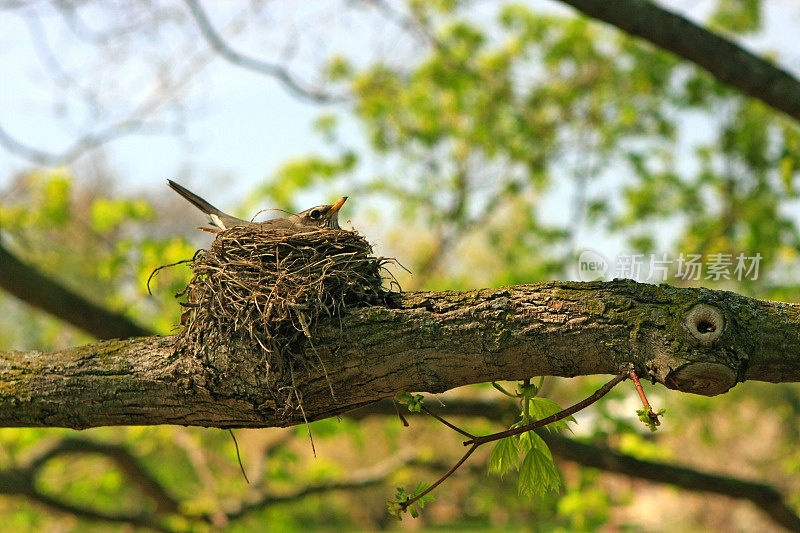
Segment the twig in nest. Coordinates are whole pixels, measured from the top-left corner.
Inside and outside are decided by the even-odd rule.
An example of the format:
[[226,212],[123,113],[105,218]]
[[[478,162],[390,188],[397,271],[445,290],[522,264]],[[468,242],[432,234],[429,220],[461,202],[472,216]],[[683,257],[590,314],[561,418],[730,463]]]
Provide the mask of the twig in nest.
[[150,287],[150,282],[160,270],[181,264],[190,263],[194,261],[194,258],[190,259],[186,259],[174,263],[160,266],[154,269],[151,273],[146,283],[146,287],[148,291],[148,294],[152,296],[152,293]]

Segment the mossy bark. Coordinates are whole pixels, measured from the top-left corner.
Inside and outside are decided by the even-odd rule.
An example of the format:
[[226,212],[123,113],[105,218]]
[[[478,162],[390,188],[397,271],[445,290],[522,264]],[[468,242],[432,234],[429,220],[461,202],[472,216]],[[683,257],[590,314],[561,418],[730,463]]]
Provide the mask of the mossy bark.
[[[571,376],[615,373],[631,362],[641,375],[681,391],[709,395],[720,394],[744,379],[778,382],[800,380],[800,306],[752,299],[730,292],[642,284],[626,281],[587,283],[557,282],[464,292],[424,292],[395,295],[389,305],[354,309],[331,323],[319,325],[313,348],[326,370],[298,365],[294,377],[309,421],[336,415],[403,391],[439,392],[463,385],[494,380],[514,380],[541,375]],[[254,346],[248,358],[220,353],[204,361],[175,351],[175,337],[146,337],[120,341],[108,341],[56,352],[0,352],[0,426],[55,426],[81,428],[105,425],[183,424],[216,427],[261,427],[294,425],[304,421],[300,410],[285,415],[266,392],[266,378],[255,371],[264,355]]]

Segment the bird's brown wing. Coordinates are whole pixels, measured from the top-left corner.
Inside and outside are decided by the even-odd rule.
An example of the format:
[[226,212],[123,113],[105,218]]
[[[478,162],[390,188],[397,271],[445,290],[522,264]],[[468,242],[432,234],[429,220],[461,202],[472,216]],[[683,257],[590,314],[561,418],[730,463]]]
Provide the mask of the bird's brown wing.
[[265,229],[296,230],[302,228],[302,224],[297,215],[291,215],[286,217],[269,220],[257,223],[260,228]]

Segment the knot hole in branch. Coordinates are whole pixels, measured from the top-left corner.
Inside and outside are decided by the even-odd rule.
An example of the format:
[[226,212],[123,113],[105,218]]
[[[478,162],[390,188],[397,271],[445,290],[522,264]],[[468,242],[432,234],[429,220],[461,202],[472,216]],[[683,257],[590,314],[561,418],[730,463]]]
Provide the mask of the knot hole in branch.
[[720,363],[706,362],[693,362],[673,371],[665,378],[665,384],[668,388],[686,392],[708,396],[714,396],[726,392],[736,384],[736,373],[730,368]]
[[704,346],[709,346],[722,335],[724,328],[724,319],[722,313],[716,308],[706,304],[697,304],[687,314],[684,320],[684,325],[691,335],[696,339]]

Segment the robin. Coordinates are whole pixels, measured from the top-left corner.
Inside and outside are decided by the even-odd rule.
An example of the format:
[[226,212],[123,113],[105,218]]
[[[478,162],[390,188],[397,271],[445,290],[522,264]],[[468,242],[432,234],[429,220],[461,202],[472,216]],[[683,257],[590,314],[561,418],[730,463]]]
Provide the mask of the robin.
[[179,194],[207,215],[211,225],[221,230],[227,229],[236,226],[247,226],[253,224],[265,229],[278,229],[297,230],[319,228],[341,229],[338,223],[338,212],[348,197],[342,197],[331,205],[322,205],[313,207],[299,213],[280,218],[255,223],[234,217],[221,211],[202,198],[172,180],[168,180],[169,186]]

